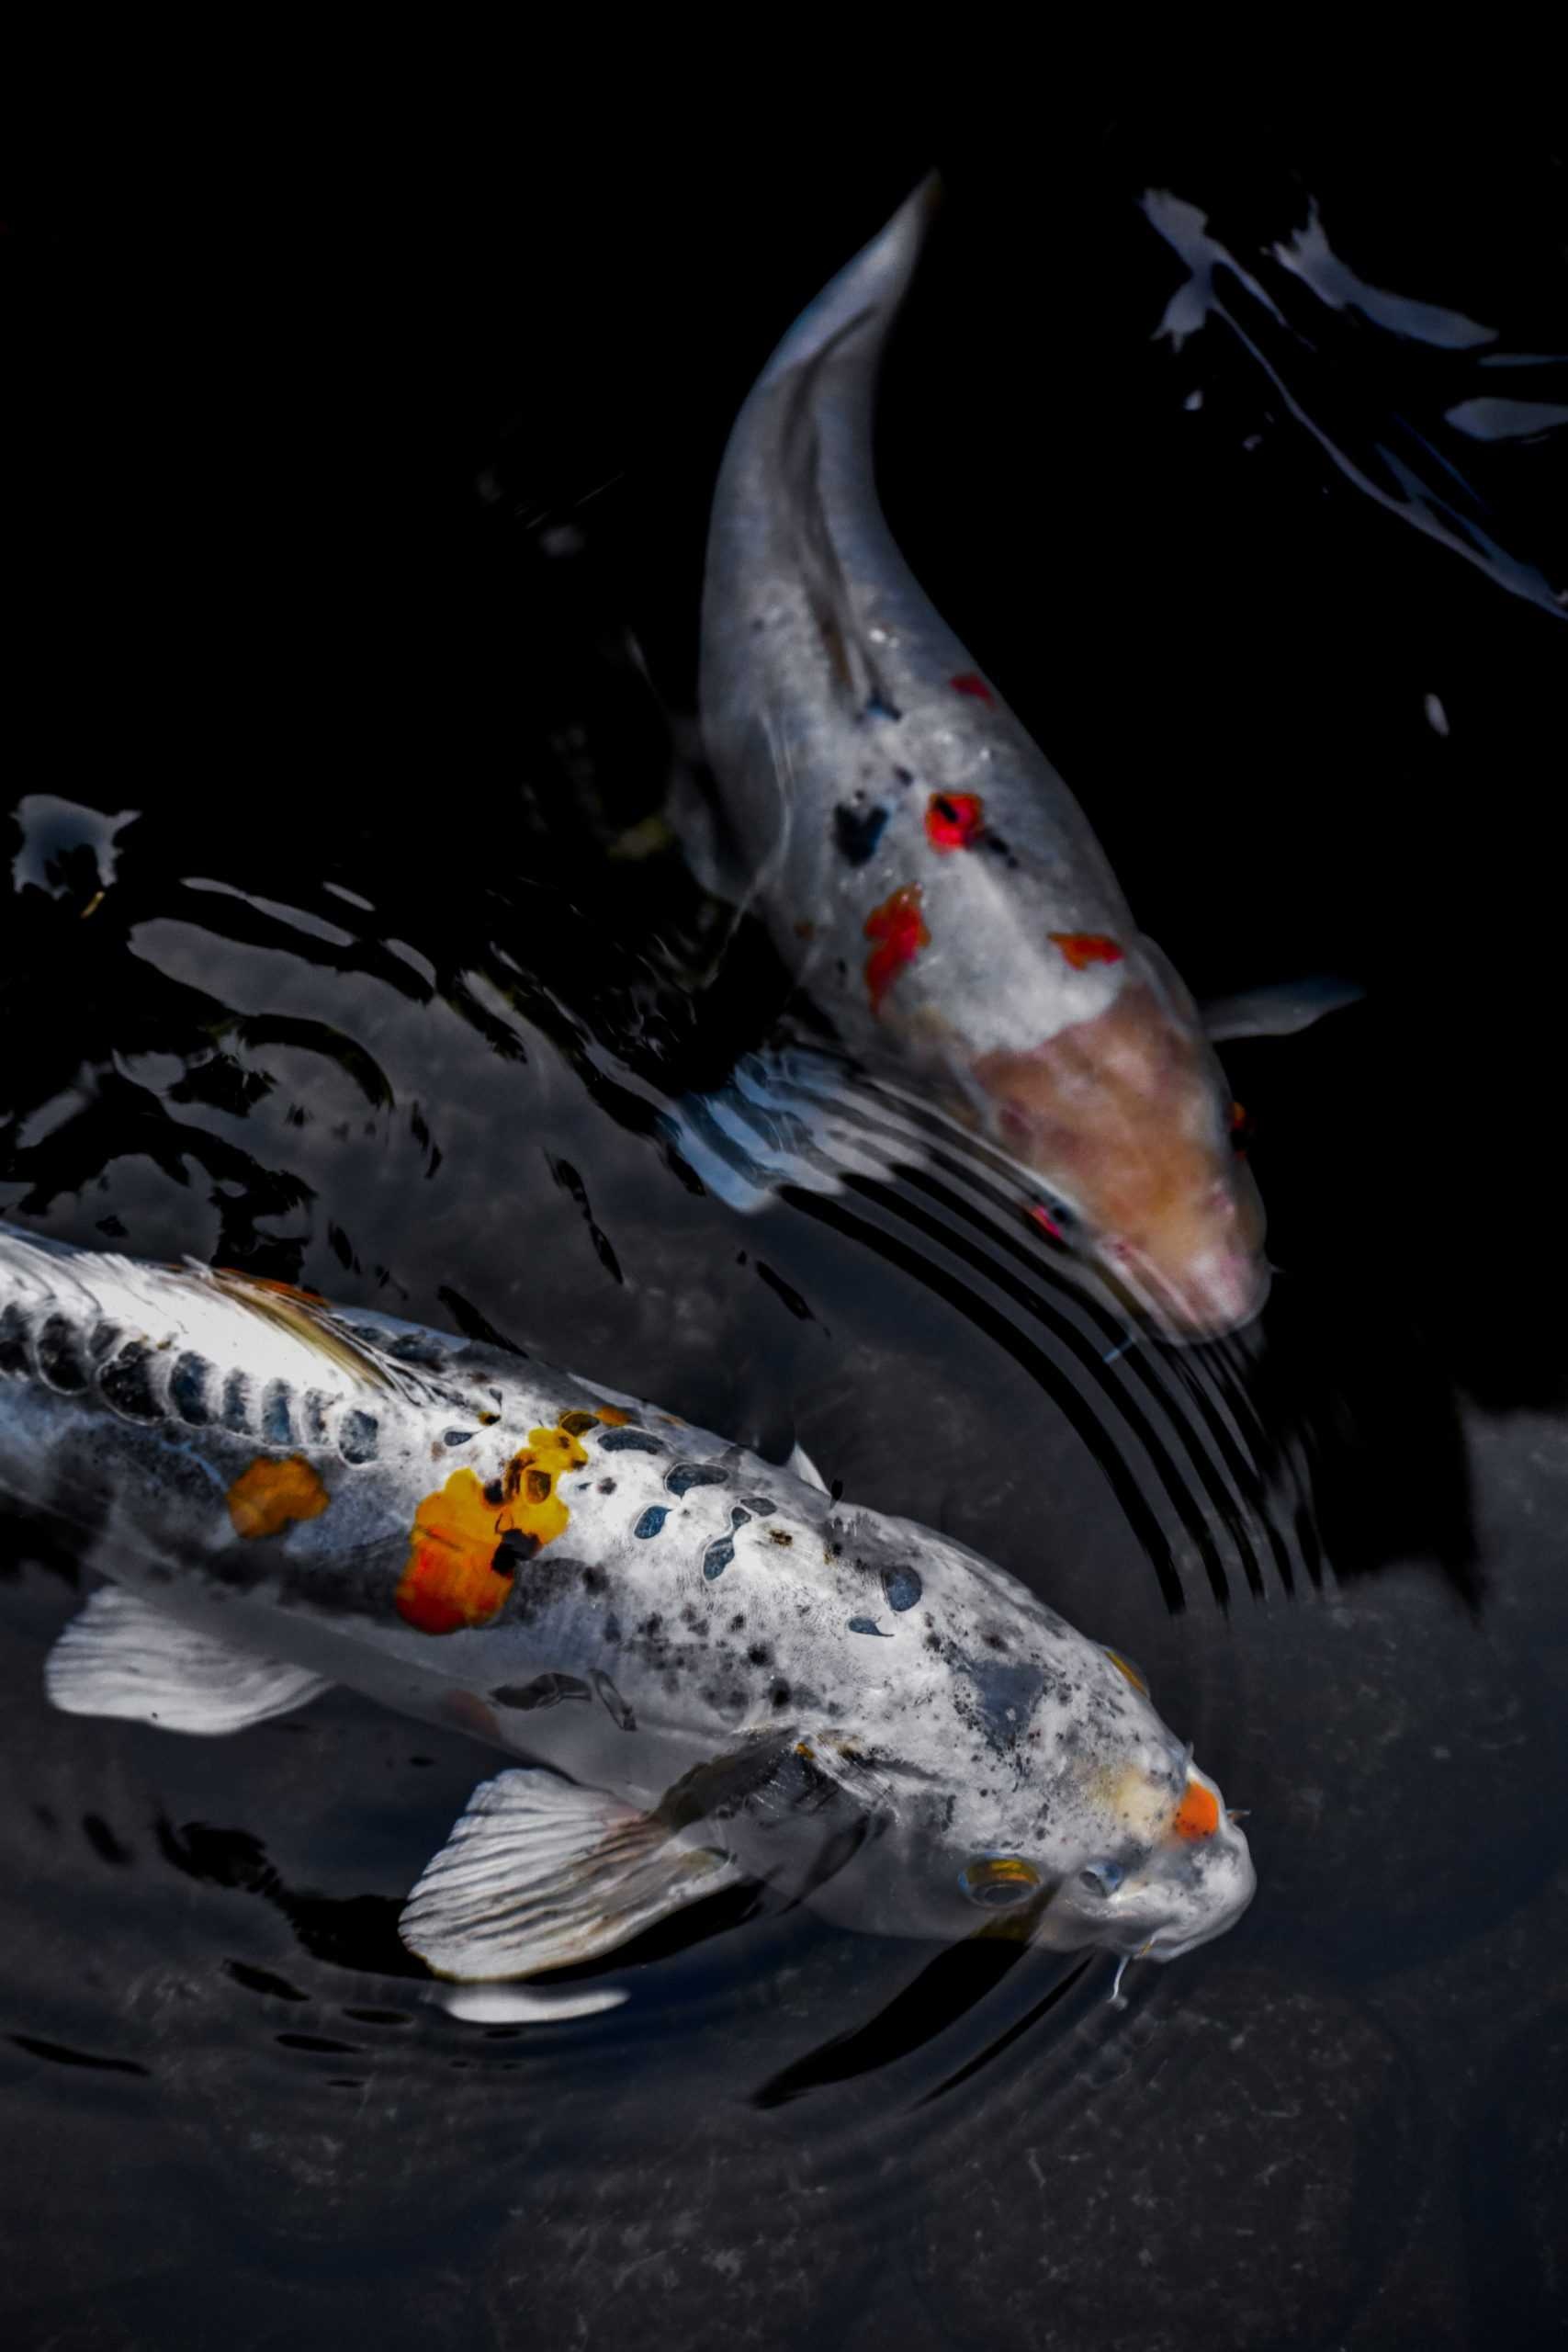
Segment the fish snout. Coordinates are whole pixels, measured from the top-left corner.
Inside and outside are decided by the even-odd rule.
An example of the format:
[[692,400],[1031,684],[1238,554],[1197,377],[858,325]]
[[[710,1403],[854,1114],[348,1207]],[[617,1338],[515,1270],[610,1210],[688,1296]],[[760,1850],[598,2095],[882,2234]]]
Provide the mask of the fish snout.
[[1188,1795],[1195,1786],[1213,1800],[1216,1818],[1211,1829],[1205,1821],[1196,1835],[1182,1829],[1185,1804],[1178,1816],[1176,1841],[1168,1850],[1162,1890],[1166,1917],[1147,1945],[1148,1956],[1168,1962],[1227,1931],[1247,1908],[1257,1889],[1257,1872],[1245,1835],[1218,1802],[1218,1796],[1204,1776],[1195,1773]]
[[1243,1329],[1261,1313],[1270,1288],[1270,1272],[1259,1251],[1238,1238],[1222,1237],[1172,1264],[1164,1264],[1134,1243],[1112,1239],[1103,1244],[1103,1255],[1116,1279],[1164,1338],[1178,1343],[1194,1343],[1217,1339]]

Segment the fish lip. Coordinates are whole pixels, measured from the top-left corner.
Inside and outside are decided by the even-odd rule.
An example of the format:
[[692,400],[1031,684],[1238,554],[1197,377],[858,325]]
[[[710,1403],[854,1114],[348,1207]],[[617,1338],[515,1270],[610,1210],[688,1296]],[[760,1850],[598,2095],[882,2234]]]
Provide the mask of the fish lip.
[[1164,1343],[1178,1347],[1197,1347],[1233,1337],[1251,1328],[1260,1317],[1271,1294],[1272,1275],[1265,1261],[1256,1261],[1247,1302],[1239,1312],[1228,1317],[1201,1317],[1178,1309],[1175,1292],[1163,1296],[1114,1261],[1102,1265],[1102,1270],[1127,1295],[1140,1319],[1149,1325]]

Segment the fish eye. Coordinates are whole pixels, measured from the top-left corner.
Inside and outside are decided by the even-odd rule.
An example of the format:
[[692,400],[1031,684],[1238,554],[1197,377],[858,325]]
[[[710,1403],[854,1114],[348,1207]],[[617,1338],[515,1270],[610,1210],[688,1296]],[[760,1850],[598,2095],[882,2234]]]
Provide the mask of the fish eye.
[[959,1883],[968,1899],[984,1908],[998,1910],[1010,1907],[1029,1898],[1041,1885],[1040,1874],[1027,1860],[1013,1856],[983,1856],[971,1860],[959,1874]]
[[1083,1231],[1082,1220],[1076,1210],[1056,1196],[1040,1192],[1027,1212],[1032,1220],[1054,1238],[1066,1242],[1075,1240]]
[[1123,1881],[1123,1871],[1114,1860],[1103,1860],[1088,1865],[1079,1872],[1079,1883],[1089,1892],[1104,1900],[1114,1894]]

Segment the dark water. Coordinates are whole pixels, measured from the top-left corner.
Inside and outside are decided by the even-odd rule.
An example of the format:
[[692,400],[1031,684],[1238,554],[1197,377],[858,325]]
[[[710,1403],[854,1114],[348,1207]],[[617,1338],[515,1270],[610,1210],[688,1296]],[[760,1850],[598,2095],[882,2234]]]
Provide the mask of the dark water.
[[1227,1048],[1282,1269],[1260,1335],[1240,1348],[1168,1356],[1105,1324],[978,1173],[864,1185],[742,1221],[689,1186],[651,1128],[655,1099],[713,1080],[786,1009],[788,979],[646,827],[686,750],[705,504],[728,423],[777,331],[924,168],[919,148],[802,172],[763,140],[743,166],[604,153],[407,205],[96,222],[47,206],[0,241],[16,355],[5,390],[18,719],[0,953],[0,1214],[71,1240],[244,1265],[445,1326],[491,1329],[750,1441],[801,1442],[849,1494],[957,1532],[1149,1670],[1156,1702],[1250,1818],[1260,1894],[1235,1932],[1107,2003],[1108,1962],[1060,1971],[854,1936],[739,1902],[694,1941],[638,1947],[624,2008],[580,2022],[484,2030],[446,2015],[394,1935],[397,1906],[491,1759],[343,1694],[221,1744],[51,1714],[40,1664],[79,1594],[70,1551],[18,1521],[1,1535],[3,2303],[17,2347],[662,2345],[871,2347],[1450,2346],[1561,2341],[1568,2237],[1567,1363],[1559,1172],[1568,387],[1563,154],[1529,130],[1142,114],[1058,103],[1026,164],[955,141],[947,213],[889,365],[883,420],[886,503],[924,581],[1079,792],[1142,918],[1201,994],[1329,969],[1365,983],[1366,1002],[1296,1039]]

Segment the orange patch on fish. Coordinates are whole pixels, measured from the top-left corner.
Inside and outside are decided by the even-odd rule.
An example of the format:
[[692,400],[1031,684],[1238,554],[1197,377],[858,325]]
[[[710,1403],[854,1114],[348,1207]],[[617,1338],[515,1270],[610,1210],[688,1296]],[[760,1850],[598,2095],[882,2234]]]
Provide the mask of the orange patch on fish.
[[879,1012],[883,998],[901,969],[931,941],[920,908],[921,888],[918,884],[900,887],[870,914],[864,924],[864,936],[878,943],[864,967],[865,982],[874,1012]]
[[1213,1835],[1219,1826],[1219,1805],[1213,1792],[1194,1780],[1190,1781],[1172,1824],[1175,1834],[1187,1840],[1195,1842]]
[[224,1267],[214,1270],[220,1274],[260,1289],[288,1298],[301,1300],[315,1306],[327,1304],[322,1294],[278,1279],[263,1277],[236,1269]]
[[626,1426],[631,1418],[627,1412],[611,1404],[597,1408],[597,1418],[602,1423],[611,1426]]
[[976,794],[932,794],[929,798],[924,827],[932,847],[944,854],[972,847],[985,831],[983,799]]
[[1105,935],[1079,933],[1067,934],[1051,933],[1048,938],[1060,951],[1072,968],[1080,971],[1094,964],[1110,964],[1123,960],[1125,951],[1112,940]]
[[588,1457],[570,1430],[560,1427],[530,1430],[528,1446],[512,1458],[499,1481],[486,1486],[469,1467],[452,1472],[442,1488],[419,1503],[411,1534],[408,1559],[394,1599],[398,1613],[425,1634],[441,1634],[491,1622],[502,1607],[518,1567],[564,1531],[570,1511],[556,1492],[557,1480],[567,1469],[584,1465]]
[[234,1529],[241,1537],[254,1539],[274,1535],[293,1521],[313,1519],[325,1510],[331,1498],[316,1471],[303,1457],[297,1455],[285,1458],[258,1457],[229,1488],[226,1498]]

